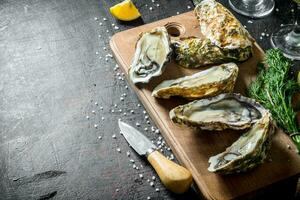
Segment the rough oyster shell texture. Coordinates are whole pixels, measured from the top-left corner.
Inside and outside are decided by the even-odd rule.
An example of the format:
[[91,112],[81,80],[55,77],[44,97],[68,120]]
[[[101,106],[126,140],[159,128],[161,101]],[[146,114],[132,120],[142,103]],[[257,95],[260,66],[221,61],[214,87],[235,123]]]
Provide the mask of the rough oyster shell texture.
[[172,80],[166,80],[161,83],[153,90],[152,95],[154,97],[167,99],[173,96],[179,96],[190,99],[197,99],[210,96],[214,96],[218,94],[228,92],[232,92],[235,84],[236,79],[238,75],[238,66],[234,63],[229,63],[216,66],[212,67],[206,70],[196,73],[192,75]]
[[196,7],[194,11],[196,16],[199,21],[201,34],[205,36],[205,39],[192,37],[174,41],[176,60],[182,67],[194,68],[210,64],[217,64],[232,61],[246,61],[252,54],[252,44],[253,40],[245,28],[241,24],[232,14],[232,13],[219,3],[214,0],[202,0]]
[[235,173],[244,172],[253,168],[264,162],[267,156],[268,150],[270,149],[272,137],[274,133],[274,127],[271,118],[270,113],[267,112],[262,118],[253,125],[249,131],[245,133],[236,141],[229,147],[223,152],[210,158],[209,161],[210,165],[208,170],[212,172],[216,172],[224,174],[230,174]]
[[142,33],[137,41],[135,53],[130,67],[129,74],[130,78],[133,83],[148,83],[151,78],[161,75],[164,70],[165,64],[170,61],[172,50],[171,45],[170,38],[167,31],[165,27],[157,27],[150,31]]
[[199,22],[200,28],[201,33],[207,38],[212,41],[212,43],[216,45],[221,48],[227,49],[231,49],[246,48],[252,46],[252,42],[253,40],[249,33],[227,8],[226,8],[221,4],[214,0],[204,0],[196,6],[194,10],[196,16]]
[[213,44],[211,40],[207,39],[192,37],[182,38],[173,42],[174,46],[175,59],[177,63],[181,66],[189,68],[196,68],[207,65],[213,64],[217,64],[234,61],[243,61],[247,59],[251,56],[252,52],[252,47],[248,47],[241,49],[242,48],[232,49],[225,49]]
[[187,104],[178,106],[174,108],[170,111],[169,115],[172,121],[179,124],[184,124],[188,126],[198,127],[198,128],[206,130],[221,130],[228,129],[241,130],[250,127],[264,116],[268,111],[262,106],[254,100],[243,96],[239,94],[229,93],[225,93],[214,97],[198,100],[196,100]]

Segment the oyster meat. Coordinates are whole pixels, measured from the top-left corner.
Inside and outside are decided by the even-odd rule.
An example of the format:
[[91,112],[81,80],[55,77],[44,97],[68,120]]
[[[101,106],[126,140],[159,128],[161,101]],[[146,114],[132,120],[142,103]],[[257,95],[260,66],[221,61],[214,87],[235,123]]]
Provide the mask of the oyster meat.
[[214,0],[203,0],[196,6],[194,11],[200,25],[200,30],[204,38],[199,38],[191,37],[178,40],[174,42],[176,61],[181,65],[185,67],[194,68],[210,64],[216,64],[233,61],[246,61],[252,54],[253,39],[248,32],[232,14],[232,13],[219,3]]
[[238,73],[238,66],[234,63],[229,63],[216,66],[208,69],[194,74],[193,75],[180,78],[172,80],[168,80],[164,81],[157,86],[153,91],[152,96],[159,98],[163,98],[166,99],[172,96],[179,96],[190,99],[194,99],[217,95],[218,94],[228,92],[232,92],[233,90]]
[[187,104],[176,107],[170,111],[169,115],[172,121],[179,124],[184,124],[190,126],[198,127],[205,130],[217,130],[232,129],[239,130],[243,129],[248,128],[262,118],[268,111],[262,106],[254,100],[243,96],[239,94],[231,93],[225,93],[214,97],[198,100],[196,100]]
[[216,172],[224,174],[229,174],[243,172],[253,168],[264,162],[267,156],[268,150],[270,149],[272,136],[273,136],[275,128],[271,120],[270,113],[267,112],[262,118],[253,125],[249,131],[245,133],[236,141],[229,147],[223,152],[215,156],[209,158],[210,167],[207,169],[212,172]]
[[129,74],[130,78],[133,83],[148,83],[151,78],[157,76],[161,75],[164,69],[166,63],[170,61],[172,50],[171,45],[170,38],[167,31],[165,27],[157,27],[150,31],[141,34],[137,42],[136,47],[135,53],[130,67]]

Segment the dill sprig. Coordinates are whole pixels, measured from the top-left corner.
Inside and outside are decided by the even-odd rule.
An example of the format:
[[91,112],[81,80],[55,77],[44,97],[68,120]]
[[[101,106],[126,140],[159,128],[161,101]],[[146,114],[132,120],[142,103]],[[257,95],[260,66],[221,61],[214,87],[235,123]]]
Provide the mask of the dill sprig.
[[258,65],[258,75],[255,81],[251,83],[251,84],[248,90],[248,95],[252,98],[257,100],[265,107],[270,110],[279,127],[281,127],[285,132],[289,134],[296,145],[298,149],[298,152],[300,152],[300,131],[296,119],[296,114],[292,106],[292,97],[295,92],[299,91],[300,87],[295,80],[289,77],[290,70],[292,65],[291,61],[283,55],[281,51],[277,49],[272,49],[267,51],[265,59],[265,63],[268,67],[267,68],[262,64]]

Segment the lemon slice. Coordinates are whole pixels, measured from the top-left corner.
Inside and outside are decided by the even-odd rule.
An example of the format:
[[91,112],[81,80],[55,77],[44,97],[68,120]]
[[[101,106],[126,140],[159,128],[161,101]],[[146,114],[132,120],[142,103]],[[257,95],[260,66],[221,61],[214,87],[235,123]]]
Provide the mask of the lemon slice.
[[132,2],[131,0],[124,0],[124,1],[118,4],[117,4],[110,8],[110,13],[116,18],[123,21],[130,21],[139,18],[141,15],[137,8],[135,6]]

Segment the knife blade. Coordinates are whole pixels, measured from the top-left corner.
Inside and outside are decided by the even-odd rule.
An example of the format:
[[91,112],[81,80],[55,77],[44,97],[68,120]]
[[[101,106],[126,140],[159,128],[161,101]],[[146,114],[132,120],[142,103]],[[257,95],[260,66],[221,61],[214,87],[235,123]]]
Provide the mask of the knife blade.
[[146,152],[150,153],[157,148],[152,142],[137,130],[131,126],[119,120],[119,127],[123,135],[132,148],[140,155],[144,156],[148,153]]
[[130,145],[139,155],[146,156],[149,162],[157,173],[160,179],[167,189],[168,189],[175,193],[184,193],[190,186],[192,182],[192,176],[190,172],[185,168],[168,159],[158,151],[155,145],[145,136],[140,132],[130,125],[120,120],[119,119],[118,123],[122,134],[126,140]]

